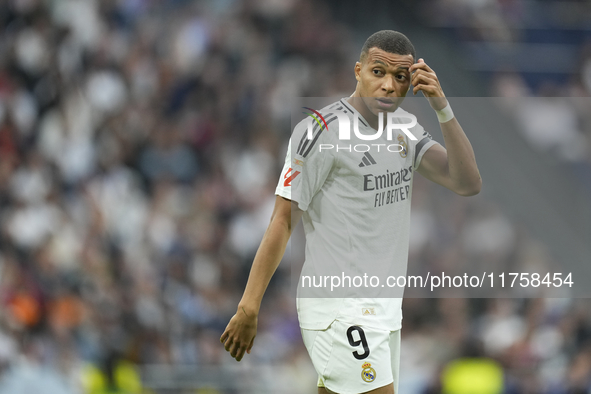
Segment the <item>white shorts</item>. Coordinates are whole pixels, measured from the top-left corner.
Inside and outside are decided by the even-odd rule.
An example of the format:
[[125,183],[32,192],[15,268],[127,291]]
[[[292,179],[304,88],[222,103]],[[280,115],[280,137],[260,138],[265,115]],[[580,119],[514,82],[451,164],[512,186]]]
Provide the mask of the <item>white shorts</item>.
[[326,330],[312,330],[302,329],[302,337],[315,369],[319,376],[318,387],[325,387],[329,390],[339,394],[357,394],[369,391],[394,383],[394,391],[398,393],[400,347],[400,330],[394,331],[380,330],[368,327],[363,327],[335,320]]

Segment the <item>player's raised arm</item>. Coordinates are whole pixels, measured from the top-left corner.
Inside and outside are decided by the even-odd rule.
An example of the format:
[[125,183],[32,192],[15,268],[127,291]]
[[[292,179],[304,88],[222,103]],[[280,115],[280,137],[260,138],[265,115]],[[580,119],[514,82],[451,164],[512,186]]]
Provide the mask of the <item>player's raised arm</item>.
[[435,73],[423,60],[419,58],[419,61],[411,66],[410,70],[413,74],[411,79],[414,95],[420,91],[428,98],[431,106],[437,113],[445,143],[445,148],[440,145],[435,145],[428,149],[421,161],[418,172],[427,178],[463,196],[471,196],[479,193],[482,183],[471,144],[459,123],[453,114]]
[[273,213],[270,222],[255,256],[243,296],[238,305],[236,314],[232,317],[220,339],[226,349],[237,361],[241,360],[245,352],[250,353],[256,335],[258,316],[261,302],[268,285],[282,258],[288,241],[293,229],[300,219],[303,212],[296,207],[290,200],[277,196]]

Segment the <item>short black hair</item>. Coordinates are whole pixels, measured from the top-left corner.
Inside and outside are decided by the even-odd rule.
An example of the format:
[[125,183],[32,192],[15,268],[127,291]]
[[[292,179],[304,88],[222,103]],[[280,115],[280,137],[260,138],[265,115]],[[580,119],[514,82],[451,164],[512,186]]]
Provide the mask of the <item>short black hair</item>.
[[376,47],[387,52],[400,55],[412,55],[414,62],[415,56],[415,50],[413,45],[409,39],[403,34],[399,32],[391,30],[382,30],[371,35],[365,42],[362,48],[360,56],[360,60],[364,60],[370,49]]

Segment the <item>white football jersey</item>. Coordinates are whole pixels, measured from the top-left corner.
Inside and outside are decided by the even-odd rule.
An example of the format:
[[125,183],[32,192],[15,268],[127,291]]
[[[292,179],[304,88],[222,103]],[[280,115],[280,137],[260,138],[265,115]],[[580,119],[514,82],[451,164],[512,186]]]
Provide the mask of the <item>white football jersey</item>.
[[[305,261],[298,283],[297,309],[301,327],[305,329],[325,329],[336,319],[351,323],[393,331],[401,328],[402,289],[389,287],[387,277],[405,275],[408,258],[410,215],[413,176],[425,152],[436,143],[418,123],[408,130],[417,140],[412,139],[400,129],[394,129],[390,141],[385,131],[379,139],[373,141],[357,137],[353,129],[354,117],[358,117],[359,133],[373,136],[376,132],[345,98],[319,111],[326,123],[313,121],[313,134],[310,140],[308,134],[309,120],[305,119],[296,125],[290,140],[285,162],[275,194],[298,203],[304,213],[302,218],[306,239]],[[334,111],[341,111],[349,117],[351,140],[339,140],[339,123]],[[394,123],[408,124],[410,114],[399,107],[395,112]]]

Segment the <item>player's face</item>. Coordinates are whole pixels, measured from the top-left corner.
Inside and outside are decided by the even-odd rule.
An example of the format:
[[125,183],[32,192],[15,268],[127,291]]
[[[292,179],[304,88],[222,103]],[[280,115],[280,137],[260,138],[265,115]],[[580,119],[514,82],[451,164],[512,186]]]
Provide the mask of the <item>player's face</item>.
[[366,106],[373,114],[377,116],[379,112],[390,112],[396,110],[402,102],[410,87],[411,74],[409,70],[414,60],[412,55],[403,55],[393,54],[374,47],[369,50],[367,55],[362,63],[357,62],[355,68],[355,72],[358,83],[357,94],[361,96]]

